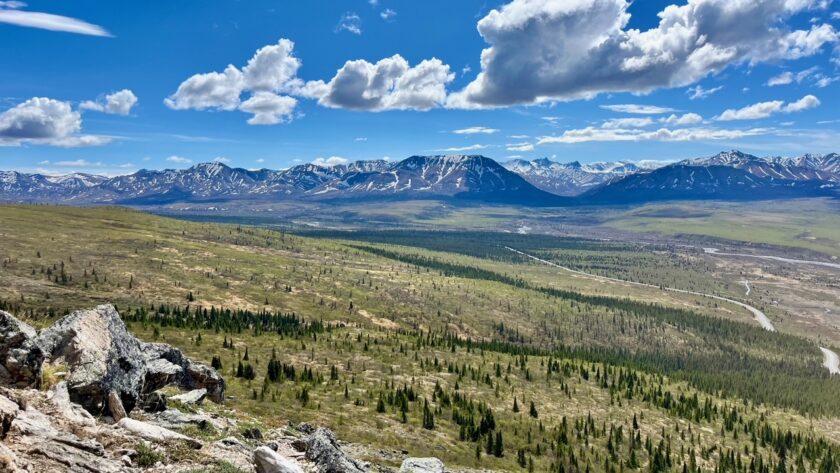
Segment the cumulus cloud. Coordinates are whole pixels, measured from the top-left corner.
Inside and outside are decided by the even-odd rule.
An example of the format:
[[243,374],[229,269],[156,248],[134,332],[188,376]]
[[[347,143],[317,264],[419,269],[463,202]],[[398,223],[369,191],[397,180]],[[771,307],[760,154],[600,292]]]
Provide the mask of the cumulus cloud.
[[80,104],[80,109],[91,110],[111,114],[126,116],[130,113],[132,108],[138,103],[138,99],[134,93],[128,89],[124,89],[105,96],[104,100],[92,101],[85,101]]
[[299,94],[318,99],[319,104],[330,107],[366,111],[403,110],[428,110],[443,104],[447,96],[446,85],[455,78],[449,67],[436,58],[425,60],[413,67],[399,54],[373,63],[363,60],[347,61],[329,82],[317,81],[309,82],[300,88]]
[[69,17],[47,13],[20,10],[28,5],[22,1],[12,0],[8,1],[0,1],[0,22],[25,27],[35,28],[53,31],[104,37],[111,37],[110,33],[102,27],[85,21]]
[[240,105],[239,109],[245,112],[254,114],[246,123],[253,125],[271,125],[290,122],[297,104],[297,100],[288,96],[282,96],[269,92],[258,92]]
[[659,25],[647,30],[628,29],[630,1],[625,0],[514,0],[499,9],[494,9],[478,22],[478,31],[489,45],[481,54],[481,73],[462,90],[450,96],[449,106],[475,108],[591,98],[603,92],[647,93],[659,88],[687,86],[732,65],[801,58],[815,54],[825,45],[838,42],[838,34],[830,24],[814,24],[807,30],[792,30],[785,21],[800,12],[821,6],[817,0],[766,0],[762,1],[690,0],[684,5],[670,5],[659,13]]
[[777,113],[793,113],[817,107],[820,105],[819,99],[812,95],[807,95],[798,101],[786,104],[784,101],[778,100],[761,102],[738,109],[727,109],[716,118],[716,120],[723,121],[746,120],[754,120],[766,118]]
[[646,141],[660,141],[671,142],[709,140],[728,140],[760,135],[768,133],[767,129],[757,128],[742,130],[732,130],[700,127],[675,129],[665,128],[654,130],[628,129],[607,129],[592,127],[587,127],[582,129],[571,129],[558,136],[544,136],[539,138],[538,144],[572,144],[590,142],[614,142],[625,141],[629,142]]
[[633,127],[636,128],[641,128],[654,124],[654,120],[648,117],[643,118],[619,118],[607,120],[602,124],[602,128],[613,129]]
[[648,105],[628,104],[618,104],[614,105],[602,105],[601,108],[604,109],[617,112],[633,114],[654,115],[675,112],[676,110],[672,108]]
[[71,103],[43,97],[35,97],[0,113],[0,145],[17,145],[29,143],[66,147],[76,147],[101,145],[111,141],[109,137],[76,134],[81,130],[82,124],[81,114],[72,108]]
[[787,71],[771,78],[767,81],[767,85],[772,87],[773,86],[787,85],[792,83],[794,79],[793,73]]
[[327,158],[319,157],[312,161],[312,165],[313,164],[324,167],[332,167],[349,163],[348,159],[338,156],[332,156]]
[[689,88],[687,92],[690,100],[704,99],[721,90],[723,86],[714,87],[710,89],[706,89],[699,85]]
[[[293,117],[293,112],[298,100],[284,94],[296,93],[303,85],[303,81],[297,78],[297,72],[301,65],[300,60],[293,55],[294,43],[287,39],[280,39],[277,43],[260,48],[241,70],[233,65],[228,65],[223,72],[213,72],[196,74],[181,83],[175,93],[164,99],[165,105],[174,110],[219,110],[230,111],[238,109],[253,115],[247,123],[258,125],[286,123]],[[243,102],[240,97],[248,92],[251,96]]]
[[682,115],[671,114],[670,116],[660,119],[660,122],[670,125],[674,125],[681,126],[695,124],[703,122],[703,118],[701,115],[694,113],[687,113]]
[[351,12],[346,12],[341,17],[336,27],[335,32],[338,33],[346,31],[356,35],[362,35],[361,23],[361,19],[358,14]]
[[454,135],[455,134],[469,135],[474,134],[494,134],[500,131],[500,130],[493,128],[478,126],[476,127],[470,127],[461,129],[453,130]]

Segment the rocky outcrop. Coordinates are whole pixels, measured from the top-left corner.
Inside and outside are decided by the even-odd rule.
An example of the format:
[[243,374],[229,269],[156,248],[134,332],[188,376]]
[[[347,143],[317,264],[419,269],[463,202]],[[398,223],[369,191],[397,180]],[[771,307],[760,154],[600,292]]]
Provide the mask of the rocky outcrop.
[[168,345],[159,343],[149,343],[143,345],[143,356],[146,362],[147,370],[143,391],[145,393],[150,393],[170,384],[177,384],[183,389],[191,390],[200,389],[206,389],[208,398],[217,403],[224,402],[225,381],[216,370],[200,363],[196,363],[186,357],[177,349]]
[[0,310],[0,383],[8,386],[25,387],[35,384],[40,376],[40,367],[43,360],[43,355],[39,349],[33,346],[33,341],[37,334],[35,329],[6,312]]
[[138,402],[146,370],[141,351],[141,343],[129,333],[113,305],[102,305],[93,309],[76,311],[59,320],[55,324],[39,333],[34,343],[45,355],[47,364],[66,366],[67,372],[66,382],[71,399],[93,413],[108,412],[107,397],[112,390],[117,394],[126,410],[130,411]]
[[444,473],[445,471],[443,462],[441,460],[431,457],[433,458],[408,458],[404,460],[398,473]]
[[[120,418],[129,413],[141,402],[143,396],[169,384],[176,384],[184,390],[194,390],[182,402],[198,402],[206,396],[218,404],[224,400],[225,382],[215,369],[188,359],[176,348],[163,344],[141,342],[129,333],[113,305],[102,305],[92,309],[73,312],[38,333],[31,327],[5,312],[0,312],[0,383],[8,386],[25,387],[39,385],[43,370],[63,372],[69,399],[96,415],[105,414]],[[121,405],[125,411],[117,411]]]
[[201,448],[201,443],[194,439],[169,429],[127,417],[120,420],[116,425],[137,436],[144,439],[157,442],[182,441],[194,448]]
[[364,473],[368,470],[365,465],[344,453],[337,441],[333,432],[324,428],[319,428],[306,439],[306,459],[316,464],[318,468],[318,473]]
[[188,405],[197,405],[201,404],[204,399],[207,395],[207,390],[203,388],[190,391],[182,394],[176,395],[171,397],[170,400],[183,404]]

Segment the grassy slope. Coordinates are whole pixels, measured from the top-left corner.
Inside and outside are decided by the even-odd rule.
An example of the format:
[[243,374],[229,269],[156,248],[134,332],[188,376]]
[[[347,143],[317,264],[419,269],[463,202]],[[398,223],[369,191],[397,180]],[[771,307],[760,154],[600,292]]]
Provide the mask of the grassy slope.
[[[406,448],[414,455],[431,454],[458,465],[516,469],[515,449],[527,447],[537,463],[537,471],[544,471],[552,459],[535,455],[536,437],[550,445],[552,432],[564,415],[571,421],[592,412],[598,423],[622,425],[627,432],[634,412],[644,416],[642,431],[656,442],[666,433],[687,462],[691,450],[713,463],[716,453],[703,450],[715,445],[744,446],[746,439],[719,434],[722,419],[690,423],[703,437],[692,442],[685,432],[687,422],[645,400],[618,400],[596,382],[571,373],[564,378],[572,394],[571,400],[559,390],[559,380],[545,381],[545,357],[530,357],[527,364],[534,375],[530,381],[516,367],[504,381],[493,376],[492,363],[516,365],[516,358],[506,354],[471,352],[419,345],[411,334],[395,335],[394,328],[444,331],[474,338],[494,337],[499,321],[532,340],[542,336],[547,322],[563,343],[582,346],[651,343],[701,343],[688,333],[669,326],[616,336],[613,312],[601,307],[574,304],[496,282],[454,277],[354,250],[340,241],[309,239],[238,227],[191,223],[160,218],[121,209],[80,209],[60,207],[0,207],[0,259],[0,297],[29,309],[55,308],[58,312],[108,301],[123,307],[165,303],[185,306],[190,292],[195,304],[294,312],[310,320],[326,320],[347,325],[315,338],[233,333],[236,349],[221,349],[224,334],[206,330],[157,327],[161,337],[203,360],[219,354],[228,374],[247,345],[259,377],[251,382],[231,378],[232,406],[268,425],[281,425],[289,419],[314,421],[335,427],[345,438],[388,448]],[[447,409],[439,412],[434,432],[419,427],[420,404],[412,404],[406,425],[391,408],[381,415],[374,411],[376,397],[388,382],[411,384],[428,399],[436,381],[451,393],[456,376],[420,364],[437,358],[440,364],[459,362],[491,376],[490,384],[480,375],[460,380],[461,389],[475,399],[492,405],[506,438],[506,457],[483,456],[476,464],[473,442],[457,442],[457,430]],[[306,408],[296,399],[303,385],[290,382],[270,386],[262,400],[250,399],[253,390],[261,392],[265,365],[275,347],[283,362],[310,367],[326,377],[332,365],[340,369],[339,380],[314,384]],[[520,275],[539,284],[555,285],[595,294],[614,290],[571,278],[560,278],[535,265],[521,265],[407,248],[402,250]],[[746,422],[768,416],[772,425],[830,436],[837,432],[835,420],[822,420],[812,428],[806,419],[793,413],[716,399],[714,403],[738,405]],[[603,435],[581,454],[602,471],[605,442]],[[153,326],[135,323],[130,327],[147,340],[154,338]],[[684,384],[665,380],[663,386],[674,392],[696,392]],[[713,308],[697,306],[698,301],[673,299],[660,302],[682,307],[686,302],[704,312]],[[526,413],[530,399],[538,406],[541,420],[533,420]],[[651,295],[619,287],[618,294],[643,298]],[[513,396],[518,396],[522,413],[510,413]],[[66,281],[54,282],[64,261]],[[343,399],[346,385],[351,399]],[[770,458],[769,447],[759,447]],[[539,433],[539,421],[548,429]],[[194,343],[199,331],[203,342]],[[628,456],[626,444],[620,458]],[[643,464],[647,454],[639,452]]]

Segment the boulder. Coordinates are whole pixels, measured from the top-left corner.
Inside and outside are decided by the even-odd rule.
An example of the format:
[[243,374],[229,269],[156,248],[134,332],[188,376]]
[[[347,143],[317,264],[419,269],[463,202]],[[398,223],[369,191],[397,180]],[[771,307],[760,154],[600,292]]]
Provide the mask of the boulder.
[[303,470],[293,461],[284,457],[266,446],[262,446],[255,449],[253,453],[253,459],[257,473],[303,473]]
[[319,428],[306,439],[307,447],[305,455],[306,459],[316,464],[319,473],[363,473],[368,470],[363,464],[345,454],[338,443],[333,432],[324,428]]
[[430,457],[432,458],[408,458],[404,460],[398,473],[444,473],[444,465],[442,461],[436,458]]
[[126,412],[118,394],[113,390],[108,393],[108,407],[114,421],[118,421],[127,416]]
[[107,399],[108,393],[115,391],[128,412],[138,401],[146,371],[139,341],[129,333],[113,305],[102,305],[92,309],[73,312],[38,334],[34,342],[51,364],[64,364],[68,370],[66,381],[71,400],[80,404],[93,413],[109,413]]
[[174,396],[171,397],[170,400],[178,402],[182,404],[189,405],[196,405],[201,404],[207,395],[207,390],[203,388],[202,389],[198,389]]
[[93,427],[97,424],[95,418],[87,411],[79,405],[71,402],[67,388],[66,382],[60,382],[51,389],[47,396],[50,403],[56,412],[70,422],[78,426],[87,427]]
[[32,344],[37,334],[35,329],[6,312],[0,310],[0,381],[4,384],[19,387],[26,387],[35,385],[40,377],[40,367],[43,360],[43,352]]
[[205,389],[210,400],[221,404],[224,400],[225,384],[224,380],[215,369],[200,363],[196,363],[184,356],[180,350],[162,343],[146,343],[142,348],[147,370],[143,389],[143,393],[150,393],[170,384],[176,384],[187,390]]
[[182,441],[194,448],[201,448],[202,444],[196,440],[184,435],[162,427],[150,424],[127,417],[120,420],[116,425],[123,429],[146,440],[157,442]]

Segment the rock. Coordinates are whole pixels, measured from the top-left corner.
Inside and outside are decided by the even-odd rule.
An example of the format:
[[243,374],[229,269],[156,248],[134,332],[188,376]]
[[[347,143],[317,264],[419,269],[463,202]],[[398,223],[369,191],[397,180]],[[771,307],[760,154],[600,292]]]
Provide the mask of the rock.
[[119,396],[116,391],[111,390],[108,395],[108,408],[114,421],[118,421],[127,416],[126,412],[123,406]]
[[444,473],[444,465],[442,461],[436,458],[430,457],[432,458],[408,458],[404,460],[398,473]]
[[315,427],[310,424],[306,422],[302,422],[302,423],[297,424],[296,429],[300,432],[304,434],[309,435],[315,432]]
[[0,471],[12,473],[16,473],[19,471],[17,463],[17,457],[14,452],[13,452],[0,441]]
[[225,427],[221,422],[217,422],[210,416],[202,412],[196,413],[185,413],[177,409],[170,408],[162,412],[155,414],[150,418],[157,424],[169,428],[182,428],[191,425],[195,426],[202,430],[210,428],[221,430]]
[[242,432],[242,436],[247,439],[256,440],[261,440],[263,437],[262,433],[259,428],[251,427],[252,428],[247,428]]
[[159,442],[176,441],[182,441],[194,448],[201,448],[202,444],[196,440],[171,430],[126,417],[120,420],[117,425],[127,431],[149,441]]
[[6,312],[0,310],[0,380],[3,384],[21,387],[33,386],[40,378],[40,368],[43,358],[42,351],[33,345],[33,341],[37,334],[35,329]]
[[19,411],[19,407],[17,403],[4,396],[0,396],[0,438],[2,438],[10,428]]
[[197,405],[201,403],[207,395],[207,389],[201,388],[177,395],[170,398],[172,401],[176,401],[186,405]]
[[73,312],[38,334],[34,342],[51,364],[65,364],[69,371],[66,381],[71,400],[80,404],[92,413],[104,413],[106,409],[106,399],[109,392],[115,391],[128,412],[138,401],[146,371],[142,355],[140,342],[129,333],[113,305],[102,305],[92,309]]
[[296,463],[291,460],[286,458],[267,447],[261,446],[254,450],[253,459],[257,473],[303,473],[303,471]]
[[130,457],[126,455],[124,455],[120,457],[120,461],[122,462],[123,466],[130,467],[132,466],[132,461]]
[[208,366],[194,362],[185,357],[180,350],[165,344],[157,343],[148,343],[143,345],[143,355],[146,361],[147,371],[143,389],[143,393],[149,393],[157,390],[169,384],[177,384],[183,389],[191,390],[200,389],[206,389],[207,395],[213,402],[220,403],[224,401],[225,382],[216,370]]
[[167,400],[166,396],[158,391],[155,391],[145,396],[144,401],[142,406],[144,411],[152,413],[165,411],[167,406],[166,407]]
[[306,460],[307,459],[316,464],[320,473],[362,473],[366,472],[366,467],[361,463],[351,458],[344,453],[338,443],[333,432],[324,428],[319,428],[307,438]]
[[76,425],[84,427],[94,427],[96,424],[96,420],[92,415],[79,405],[71,402],[67,388],[66,383],[62,381],[53,387],[50,391],[47,396],[52,406],[62,417]]

